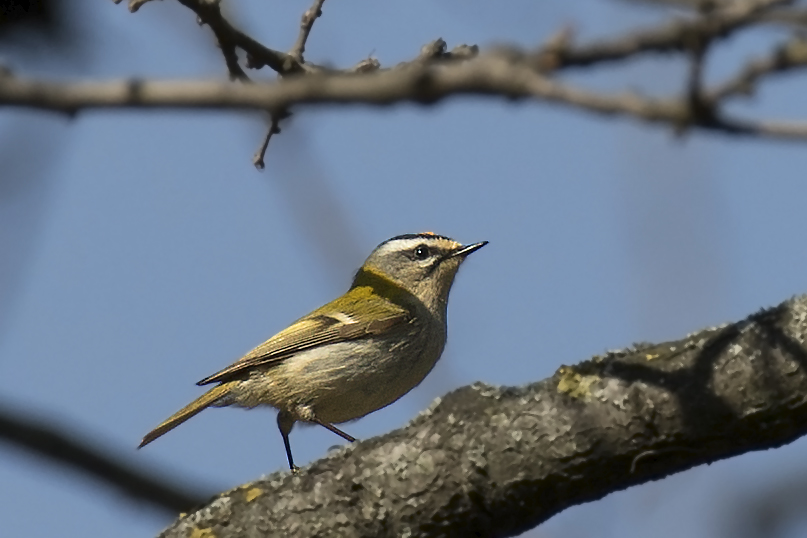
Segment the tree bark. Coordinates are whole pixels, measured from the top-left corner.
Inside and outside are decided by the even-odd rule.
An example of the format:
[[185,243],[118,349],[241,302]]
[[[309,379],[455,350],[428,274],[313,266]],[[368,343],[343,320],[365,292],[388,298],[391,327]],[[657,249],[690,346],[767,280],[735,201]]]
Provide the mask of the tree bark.
[[348,446],[303,469],[298,476],[279,472],[216,496],[209,504],[181,517],[162,533],[162,537],[379,536],[514,536],[537,525],[570,506],[598,499],[615,491],[749,451],[773,448],[790,442],[807,432],[807,296],[801,296],[732,324],[701,330],[675,342],[637,345],[571,366],[561,366],[551,378],[522,387],[498,388],[479,383],[453,391],[400,430]]

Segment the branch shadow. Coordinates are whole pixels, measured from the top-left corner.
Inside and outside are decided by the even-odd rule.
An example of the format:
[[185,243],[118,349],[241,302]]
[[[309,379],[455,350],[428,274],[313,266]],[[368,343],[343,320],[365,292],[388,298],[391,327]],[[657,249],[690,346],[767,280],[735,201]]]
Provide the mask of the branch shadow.
[[[641,382],[663,389],[676,399],[682,413],[684,430],[704,440],[710,449],[719,449],[725,458],[748,450],[732,450],[733,440],[743,439],[745,447],[759,439],[759,448],[770,448],[770,434],[760,436],[756,423],[762,420],[770,421],[771,416],[785,403],[791,407],[807,404],[807,398],[800,398],[796,403],[784,400],[793,393],[782,385],[786,375],[782,369],[782,361],[794,361],[803,370],[807,369],[807,349],[792,336],[784,332],[790,315],[789,302],[776,307],[761,311],[740,322],[721,328],[705,342],[688,365],[668,372],[663,369],[675,357],[689,352],[685,347],[658,361],[659,365],[634,362],[613,361],[607,365],[604,374],[630,383]],[[750,353],[746,360],[751,361],[754,379],[760,385],[755,389],[770,395],[766,400],[780,403],[752,410],[753,417],[739,417],[734,407],[718,395],[713,387],[714,373],[717,368],[724,368],[729,364],[721,361],[726,355],[737,356]],[[781,423],[784,433],[780,445],[790,442],[804,433],[786,420]],[[704,449],[703,445],[686,449]]]

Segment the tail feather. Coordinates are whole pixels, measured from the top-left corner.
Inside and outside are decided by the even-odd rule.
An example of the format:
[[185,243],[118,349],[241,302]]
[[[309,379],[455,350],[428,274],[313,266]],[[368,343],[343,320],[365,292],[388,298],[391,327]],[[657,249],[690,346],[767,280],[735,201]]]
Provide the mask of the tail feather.
[[199,413],[227,394],[230,389],[230,383],[224,383],[213,388],[171,416],[154,429],[145,435],[138,448],[141,448],[178,426]]

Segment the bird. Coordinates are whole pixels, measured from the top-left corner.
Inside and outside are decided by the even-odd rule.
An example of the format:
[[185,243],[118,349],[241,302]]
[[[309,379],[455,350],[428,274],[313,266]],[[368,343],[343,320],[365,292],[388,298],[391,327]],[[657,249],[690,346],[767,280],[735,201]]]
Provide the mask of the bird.
[[216,385],[145,435],[138,448],[143,447],[209,407],[233,406],[249,409],[267,405],[278,410],[277,421],[291,472],[299,471],[293,459],[289,436],[296,422],[321,425],[349,442],[356,439],[333,425],[352,421],[389,405],[417,386],[432,369],[442,354],[447,336],[447,306],[449,293],[460,266],[467,256],[486,245],[487,241],[464,245],[442,235],[426,232],[396,236],[378,245],[358,270],[348,292],[308,314],[253,349],[229,366],[199,381],[198,386]]

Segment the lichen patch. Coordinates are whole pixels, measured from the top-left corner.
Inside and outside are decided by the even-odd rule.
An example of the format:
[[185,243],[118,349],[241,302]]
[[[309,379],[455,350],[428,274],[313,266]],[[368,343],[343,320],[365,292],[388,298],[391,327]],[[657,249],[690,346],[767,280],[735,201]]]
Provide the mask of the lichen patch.
[[257,487],[252,487],[246,491],[244,496],[247,503],[249,503],[253,501],[264,493],[262,489]]
[[588,400],[591,396],[591,386],[600,381],[600,377],[596,375],[583,375],[576,372],[572,369],[564,366],[558,369],[558,374],[560,374],[560,379],[557,385],[558,392],[569,394],[572,398]]

